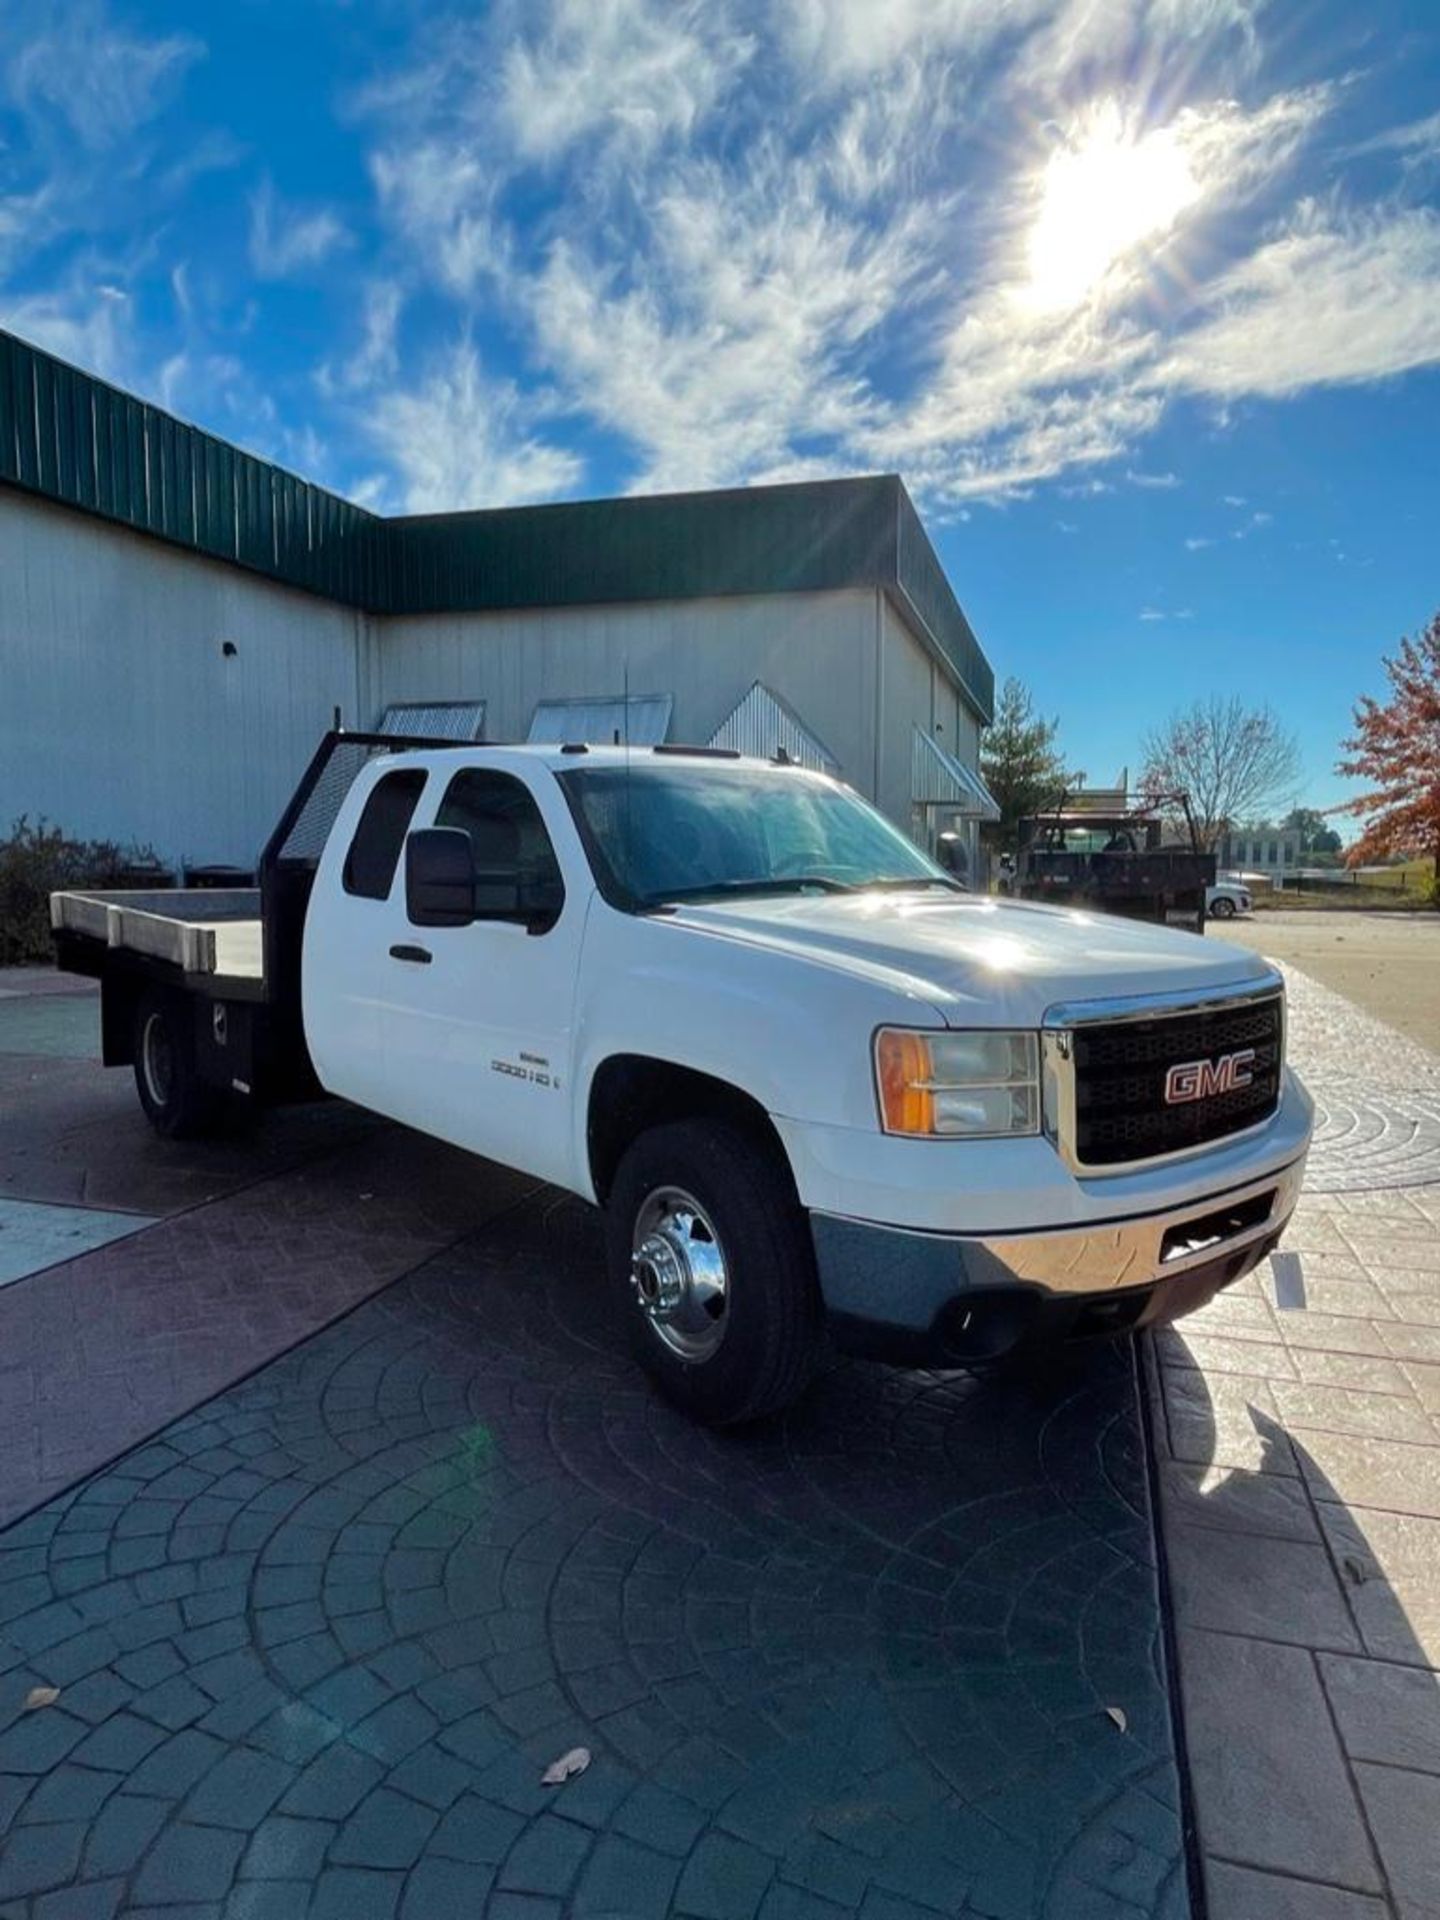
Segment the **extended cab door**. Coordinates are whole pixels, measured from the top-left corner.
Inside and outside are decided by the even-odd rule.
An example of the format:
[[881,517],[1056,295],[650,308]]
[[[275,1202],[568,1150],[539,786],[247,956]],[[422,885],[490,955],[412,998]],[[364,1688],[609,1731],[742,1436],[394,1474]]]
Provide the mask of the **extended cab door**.
[[[398,1118],[492,1159],[565,1185],[571,1183],[570,1060],[573,1007],[589,887],[565,885],[550,826],[527,779],[494,766],[460,768],[447,781],[437,768],[426,803],[411,824],[463,829],[469,836],[477,875],[517,866],[525,899],[553,902],[553,911],[529,926],[517,918],[485,918],[463,927],[416,927],[407,923],[402,871],[394,907],[391,968],[381,1012],[390,1111]],[[556,810],[564,805],[548,772],[540,771]]]
[[393,963],[389,957],[397,908],[403,922],[404,877],[402,856],[408,830],[429,778],[424,768],[411,765],[386,771],[371,785],[353,821],[344,809],[336,822],[336,849],[327,848],[305,923],[302,986],[306,1041],[319,1078],[328,1091],[382,1113],[390,1110],[389,1077],[383,1055],[381,1007],[392,983]]

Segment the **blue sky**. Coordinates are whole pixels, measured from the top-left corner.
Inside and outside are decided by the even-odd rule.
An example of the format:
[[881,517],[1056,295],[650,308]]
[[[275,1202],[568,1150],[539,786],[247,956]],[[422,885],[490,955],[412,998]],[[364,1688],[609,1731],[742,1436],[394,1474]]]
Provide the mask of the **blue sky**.
[[1301,739],[1308,801],[1343,797],[1331,765],[1356,692],[1380,686],[1379,654],[1440,607],[1440,9],[1427,0],[833,0],[517,0],[488,7],[249,0],[198,8],[145,0],[0,0],[0,323],[271,457],[388,511],[897,469],[905,475],[996,670],[1026,678],[1093,782],[1137,766],[1142,731],[1181,701],[1220,690],[1271,701]]

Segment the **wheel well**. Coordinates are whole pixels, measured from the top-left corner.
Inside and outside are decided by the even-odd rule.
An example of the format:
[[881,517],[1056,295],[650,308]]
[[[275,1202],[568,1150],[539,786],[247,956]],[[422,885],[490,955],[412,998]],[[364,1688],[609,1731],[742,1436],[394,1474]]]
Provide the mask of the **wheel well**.
[[586,1133],[592,1181],[597,1199],[604,1203],[622,1156],[639,1135],[659,1125],[701,1117],[725,1118],[774,1152],[789,1172],[788,1157],[770,1116],[756,1099],[721,1079],[696,1070],[646,1056],[618,1054],[603,1062],[591,1082]]

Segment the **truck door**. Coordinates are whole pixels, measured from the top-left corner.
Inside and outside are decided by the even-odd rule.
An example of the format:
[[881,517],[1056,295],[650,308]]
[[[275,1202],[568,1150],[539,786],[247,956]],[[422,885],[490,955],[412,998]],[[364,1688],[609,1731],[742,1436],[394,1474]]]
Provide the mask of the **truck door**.
[[554,845],[535,795],[521,778],[498,769],[469,767],[455,773],[440,796],[430,824],[467,831],[478,874],[518,867],[524,897],[552,901],[554,910],[532,925],[515,918],[484,918],[464,927],[412,927],[405,920],[403,873],[397,893],[391,973],[382,1011],[390,1112],[398,1118],[487,1157],[561,1183],[570,1183],[569,1065],[572,1012],[587,896],[568,899]]
[[386,957],[397,907],[403,920],[404,877],[402,855],[407,833],[428,779],[423,768],[407,767],[384,773],[368,792],[337,872],[329,873],[318,905],[307,918],[303,954],[303,998],[306,1040],[321,1083],[331,1092],[381,1112],[389,1111],[388,1079],[382,1053],[381,1009],[393,963]]

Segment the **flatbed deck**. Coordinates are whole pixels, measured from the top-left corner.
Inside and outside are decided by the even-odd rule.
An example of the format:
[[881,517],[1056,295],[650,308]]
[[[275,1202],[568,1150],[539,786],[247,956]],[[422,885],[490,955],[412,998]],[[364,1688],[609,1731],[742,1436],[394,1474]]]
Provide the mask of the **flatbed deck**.
[[252,993],[265,983],[260,890],[189,890],[59,891],[51,896],[51,920],[54,930],[90,938],[112,949],[126,951],[174,965],[188,978],[203,978],[219,985],[229,981]]

